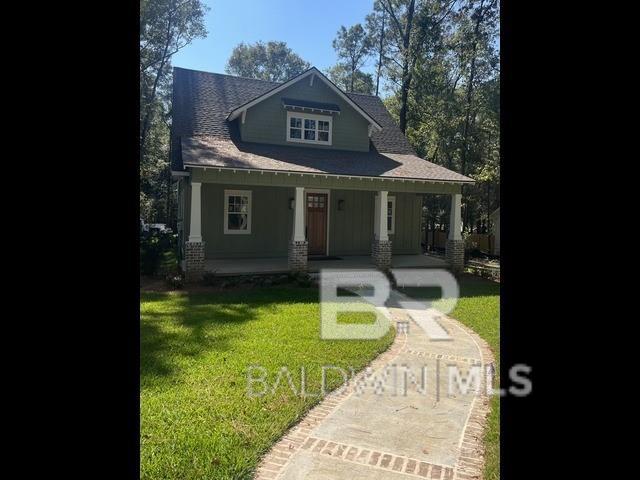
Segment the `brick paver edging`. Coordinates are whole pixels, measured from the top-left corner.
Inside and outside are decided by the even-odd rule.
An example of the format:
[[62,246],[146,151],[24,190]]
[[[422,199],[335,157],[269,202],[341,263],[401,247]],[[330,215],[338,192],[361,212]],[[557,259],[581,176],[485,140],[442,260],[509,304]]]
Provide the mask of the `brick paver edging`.
[[[475,396],[458,444],[458,457],[454,467],[430,464],[419,460],[388,453],[372,451],[354,446],[344,445],[310,436],[312,430],[319,424],[355,391],[355,387],[369,371],[374,371],[388,364],[402,351],[422,356],[422,352],[411,350],[406,347],[407,337],[406,333],[397,334],[389,349],[384,352],[375,359],[344,386],[329,394],[306,414],[297,425],[291,428],[269,451],[263,458],[256,471],[254,480],[275,480],[288,464],[294,453],[301,448],[307,448],[338,457],[344,460],[366,464],[373,467],[393,470],[403,474],[431,480],[480,480],[483,474],[484,464],[484,435],[487,417],[490,411],[490,398],[486,392],[486,385],[481,385],[480,394]],[[480,364],[486,366],[494,363],[494,356],[487,343],[472,330],[456,320],[449,317],[444,317],[448,321],[456,325],[473,339],[480,352]],[[444,359],[474,364],[478,363],[476,359],[443,355]],[[484,384],[486,378],[484,373],[481,377]],[[429,357],[433,354],[424,354]]]
[[[468,418],[461,434],[458,446],[459,451],[457,460],[454,469],[454,480],[481,480],[483,476],[485,454],[484,437],[488,415],[491,409],[490,404],[491,397],[487,395],[486,378],[483,367],[482,383],[479,395],[474,396]],[[484,367],[494,364],[495,360],[489,345],[474,331],[453,318],[445,317],[447,321],[456,325],[470,336],[478,348],[480,355],[480,364]]]
[[269,480],[277,478],[280,472],[287,466],[292,455],[309,439],[311,431],[319,424],[355,391],[355,387],[369,371],[374,371],[391,362],[406,345],[407,333],[397,333],[392,343],[388,349],[377,357],[366,367],[344,385],[328,395],[305,415],[298,424],[290,429],[271,449],[263,458],[256,471],[254,480]]

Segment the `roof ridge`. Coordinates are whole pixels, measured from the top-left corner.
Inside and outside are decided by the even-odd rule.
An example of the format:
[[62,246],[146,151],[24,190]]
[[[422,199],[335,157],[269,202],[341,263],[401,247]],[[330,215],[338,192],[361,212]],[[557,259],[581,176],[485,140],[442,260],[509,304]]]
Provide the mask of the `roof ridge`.
[[275,84],[281,84],[285,82],[280,82],[262,79],[232,75],[224,73],[212,72],[201,70],[187,68],[175,66],[174,65],[173,69],[179,69],[184,70],[211,75],[215,75],[246,80],[258,81],[263,82]]

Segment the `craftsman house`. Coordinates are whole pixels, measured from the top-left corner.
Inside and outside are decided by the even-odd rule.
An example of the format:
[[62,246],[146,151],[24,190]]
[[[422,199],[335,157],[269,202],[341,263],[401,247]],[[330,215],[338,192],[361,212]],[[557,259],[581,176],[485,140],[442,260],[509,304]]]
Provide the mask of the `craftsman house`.
[[250,273],[263,271],[312,270],[330,266],[334,268],[410,266],[426,266],[427,258],[421,250],[421,218],[422,196],[426,194],[451,195],[451,215],[446,260],[453,269],[460,269],[464,260],[460,226],[461,190],[464,183],[473,183],[472,179],[419,158],[378,97],[343,92],[315,67],[283,83],[279,83],[176,68],[174,72],[171,142],[172,173],[178,184],[178,226],[183,266],[189,279],[198,279],[206,269],[223,273]]

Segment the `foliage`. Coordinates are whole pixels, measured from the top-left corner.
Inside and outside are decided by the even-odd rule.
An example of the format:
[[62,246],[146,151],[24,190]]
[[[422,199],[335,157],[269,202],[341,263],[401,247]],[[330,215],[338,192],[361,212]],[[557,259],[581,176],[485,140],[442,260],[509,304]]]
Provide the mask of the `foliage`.
[[[329,68],[326,73],[330,80],[343,90],[357,93],[368,94],[372,94],[374,90],[374,85],[373,76],[360,70],[356,70],[352,75],[348,67],[343,64],[339,63]],[[351,82],[353,79],[353,86],[351,86]]]
[[226,72],[237,76],[280,82],[284,81],[301,73],[310,68],[310,64],[304,60],[294,52],[283,41],[270,41],[265,44],[259,41],[252,45],[241,43],[234,48],[226,66]]
[[168,287],[172,289],[177,290],[184,288],[184,276],[177,272],[168,274],[165,278],[165,281]]
[[[335,77],[343,76],[344,80],[342,83],[346,86],[345,90],[352,92],[356,92],[356,78],[359,79],[361,89],[364,85],[369,86],[368,90],[360,93],[370,93],[373,89],[373,81],[371,76],[359,71],[367,57],[372,52],[372,38],[365,30],[361,24],[356,24],[347,29],[342,25],[338,31],[336,37],[333,41],[332,45],[337,54],[339,61],[337,65],[333,68]],[[369,85],[361,83],[368,75]]]
[[159,222],[175,228],[175,193],[171,184],[169,157],[170,97],[172,80],[171,57],[195,39],[206,36],[207,32],[204,26],[204,16],[208,9],[201,0],[140,0],[140,215],[147,222]]
[[170,272],[172,273],[177,270],[177,258],[175,253],[177,247],[176,236],[172,234],[153,233],[143,235],[140,239],[140,272],[144,275],[155,275],[160,273],[165,274]]

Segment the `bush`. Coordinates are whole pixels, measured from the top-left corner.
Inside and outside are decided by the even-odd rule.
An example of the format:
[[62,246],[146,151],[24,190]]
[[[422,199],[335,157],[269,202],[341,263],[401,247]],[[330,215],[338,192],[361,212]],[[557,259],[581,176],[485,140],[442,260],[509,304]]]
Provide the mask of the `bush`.
[[159,273],[161,263],[167,263],[162,267],[166,270],[174,270],[174,263],[177,263],[177,259],[174,253],[178,245],[174,234],[152,234],[150,235],[145,235],[140,238],[140,272],[144,275],[155,275]]
[[184,280],[183,276],[179,273],[176,272],[168,275],[165,277],[165,281],[168,287],[172,288],[173,289],[182,289],[184,286]]

